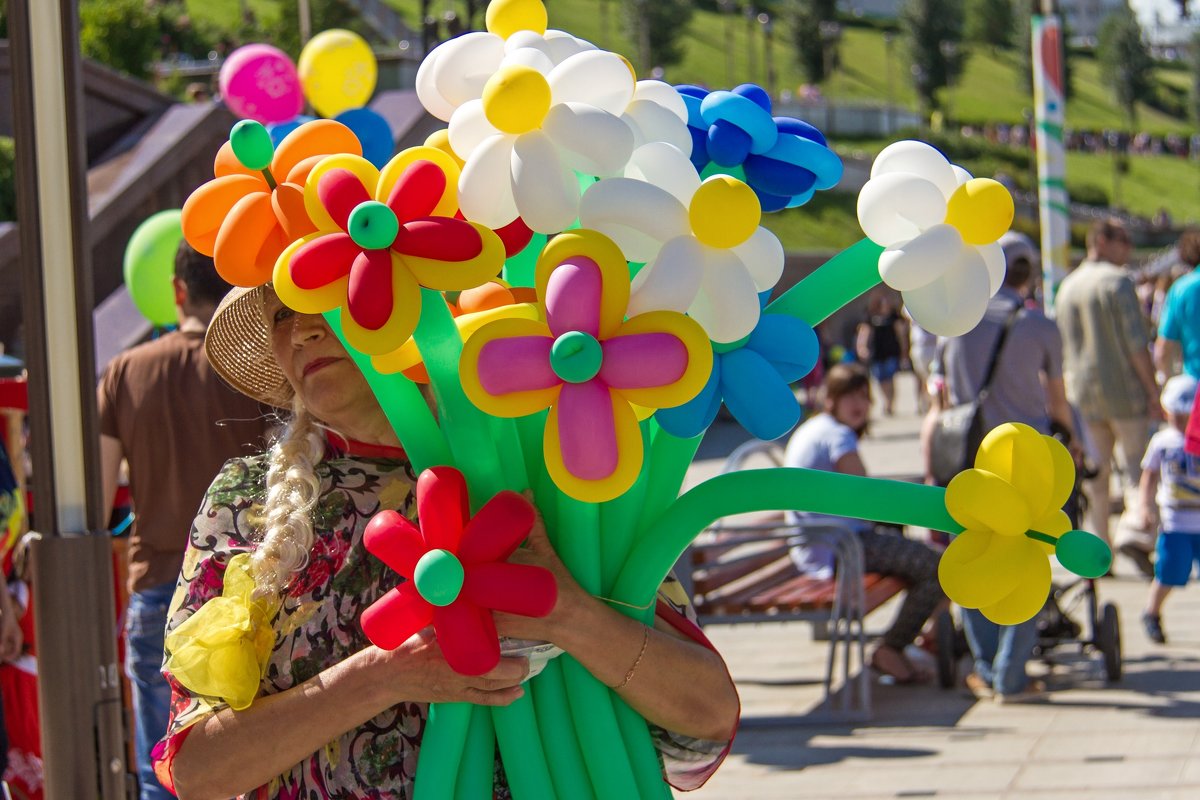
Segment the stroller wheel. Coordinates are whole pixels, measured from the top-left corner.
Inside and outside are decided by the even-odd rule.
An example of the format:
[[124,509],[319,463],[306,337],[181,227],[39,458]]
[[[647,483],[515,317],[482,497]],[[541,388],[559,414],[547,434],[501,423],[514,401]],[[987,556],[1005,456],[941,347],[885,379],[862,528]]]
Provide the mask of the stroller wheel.
[[957,669],[959,654],[958,650],[957,635],[954,619],[949,610],[944,610],[935,618],[936,644],[936,661],[939,686],[944,689],[949,689],[955,687],[957,680]]
[[1106,675],[1109,682],[1118,682],[1122,676],[1122,655],[1120,626],[1116,606],[1111,603],[1105,603],[1100,610],[1099,622],[1096,632],[1096,645],[1103,655]]

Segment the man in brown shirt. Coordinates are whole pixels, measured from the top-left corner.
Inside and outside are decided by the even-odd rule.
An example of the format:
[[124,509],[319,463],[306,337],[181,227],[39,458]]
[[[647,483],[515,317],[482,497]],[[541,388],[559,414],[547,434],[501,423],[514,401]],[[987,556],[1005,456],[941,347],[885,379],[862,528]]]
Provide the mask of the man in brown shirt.
[[130,600],[126,615],[126,670],[133,688],[136,748],[141,800],[165,800],[172,797],[154,778],[149,752],[166,731],[171,691],[161,673],[166,616],[189,538],[192,520],[210,483],[228,458],[262,451],[266,420],[261,406],[225,385],[209,365],[203,345],[206,328],[218,302],[230,288],[216,273],[212,259],[199,254],[184,242],[176,255],[174,286],[180,329],[124,352],[108,365],[98,387],[103,488],[105,503],[112,504],[122,458],[128,462],[131,500],[136,513],[128,549],[128,584]]

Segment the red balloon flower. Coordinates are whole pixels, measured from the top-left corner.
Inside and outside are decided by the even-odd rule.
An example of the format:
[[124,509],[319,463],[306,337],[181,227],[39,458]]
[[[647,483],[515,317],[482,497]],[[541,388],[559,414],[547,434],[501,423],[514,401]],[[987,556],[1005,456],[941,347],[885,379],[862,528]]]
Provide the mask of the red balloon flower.
[[536,519],[533,507],[520,495],[512,491],[499,492],[471,518],[466,485],[461,473],[451,467],[434,467],[421,473],[416,488],[419,527],[395,511],[382,511],[373,517],[363,534],[366,548],[407,580],[363,611],[360,622],[368,638],[380,648],[391,650],[431,623],[447,663],[460,674],[477,675],[491,671],[499,661],[500,651],[492,610],[540,618],[550,613],[558,597],[553,575],[544,568],[505,562],[530,532]]

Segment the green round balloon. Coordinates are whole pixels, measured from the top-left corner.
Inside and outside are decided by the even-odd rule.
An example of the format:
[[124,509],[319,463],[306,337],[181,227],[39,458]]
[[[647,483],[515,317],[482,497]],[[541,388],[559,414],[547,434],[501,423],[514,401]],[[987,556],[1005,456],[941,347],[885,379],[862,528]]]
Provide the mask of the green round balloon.
[[371,250],[386,249],[394,242],[399,230],[399,222],[394,212],[386,205],[377,201],[366,201],[354,208],[348,218],[347,231],[355,243],[364,249]]
[[603,358],[603,351],[598,341],[588,333],[581,331],[568,331],[557,338],[552,346],[550,356],[551,367],[557,376],[568,383],[583,383],[595,377],[601,369]]
[[1059,561],[1065,568],[1082,577],[1095,578],[1103,576],[1111,566],[1112,554],[1110,546],[1097,536],[1082,530],[1071,530],[1059,537],[1056,545],[1055,554]]
[[248,169],[257,171],[269,168],[274,153],[274,147],[268,131],[261,123],[253,120],[241,120],[232,127],[229,140],[235,156],[242,165]]
[[123,274],[126,287],[138,311],[156,327],[178,323],[173,282],[175,255],[183,238],[180,209],[160,211],[146,219],[135,229],[126,246],[123,263]]
[[462,565],[455,555],[445,550],[438,549],[429,551],[421,557],[414,570],[414,581],[419,594],[428,602],[436,606],[447,606],[456,599],[461,591],[465,573]]

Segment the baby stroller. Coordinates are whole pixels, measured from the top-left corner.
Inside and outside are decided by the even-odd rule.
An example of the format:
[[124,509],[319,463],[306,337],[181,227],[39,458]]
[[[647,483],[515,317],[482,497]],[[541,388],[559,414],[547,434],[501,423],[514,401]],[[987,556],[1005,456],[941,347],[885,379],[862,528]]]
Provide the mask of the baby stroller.
[[[1053,584],[1049,598],[1037,618],[1038,638],[1033,654],[1049,664],[1054,664],[1056,651],[1063,647],[1078,646],[1080,653],[1100,653],[1108,682],[1118,682],[1122,676],[1122,647],[1118,610],[1114,603],[1099,601],[1096,579],[1078,578],[1063,585]],[[1073,527],[1078,527],[1087,507],[1088,500],[1081,487],[1082,481],[1094,476],[1096,472],[1085,457],[1083,466],[1077,471],[1075,488],[1065,509]],[[1084,617],[1082,626],[1074,617],[1082,610]],[[1056,436],[1065,437],[1065,432],[1056,432]]]

